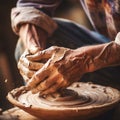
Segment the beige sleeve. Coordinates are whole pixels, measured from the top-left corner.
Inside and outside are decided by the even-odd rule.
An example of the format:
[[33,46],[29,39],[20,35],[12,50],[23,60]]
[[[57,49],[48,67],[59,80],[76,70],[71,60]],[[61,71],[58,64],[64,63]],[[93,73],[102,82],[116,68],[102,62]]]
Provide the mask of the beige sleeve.
[[48,34],[50,36],[54,31],[57,27],[57,24],[56,23],[52,18],[40,11],[35,8],[31,7],[16,7],[12,9],[11,14],[11,23],[13,31],[14,31],[18,36],[20,28],[22,24],[28,23],[33,24],[45,30]]

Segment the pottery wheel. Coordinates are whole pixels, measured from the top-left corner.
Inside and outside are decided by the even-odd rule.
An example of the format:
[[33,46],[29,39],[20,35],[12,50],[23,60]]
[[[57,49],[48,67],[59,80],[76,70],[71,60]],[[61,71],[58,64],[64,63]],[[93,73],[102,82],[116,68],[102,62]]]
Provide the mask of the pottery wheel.
[[[19,92],[19,89],[14,90],[9,93],[8,97],[9,101],[15,104],[15,101],[14,102],[12,101],[10,95],[15,100],[21,104],[21,106],[32,109],[33,108],[35,107],[44,110],[54,110],[52,111],[70,110],[77,111],[84,110],[88,111],[93,109],[98,108],[98,110],[102,108],[104,108],[104,109],[111,106],[120,101],[120,92],[117,90],[110,87],[106,87],[89,83],[74,83],[74,84],[59,93],[56,93],[52,95],[44,96],[40,97],[39,93],[35,94],[32,94],[31,91],[29,91]],[[14,95],[16,95],[16,91],[18,92],[17,96]]]

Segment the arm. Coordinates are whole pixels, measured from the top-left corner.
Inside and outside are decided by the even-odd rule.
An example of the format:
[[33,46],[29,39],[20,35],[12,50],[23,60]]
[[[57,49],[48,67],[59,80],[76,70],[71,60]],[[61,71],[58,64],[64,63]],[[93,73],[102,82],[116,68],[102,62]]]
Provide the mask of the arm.
[[[47,37],[51,35],[57,27],[57,25],[55,22],[51,17],[56,8],[60,3],[61,0],[50,0],[52,1],[44,0],[18,0],[17,5],[17,7],[13,8],[11,14],[11,20],[13,31],[18,35],[19,35],[26,47],[33,53],[35,52],[31,50],[32,47],[37,49],[37,51],[39,47],[39,49],[44,49],[45,47]],[[36,47],[37,45],[37,48]]]
[[33,59],[37,61],[42,59],[45,58],[45,59],[48,58],[48,60],[46,64],[39,70],[36,72],[27,84],[28,89],[30,89],[34,92],[32,93],[41,92],[41,95],[53,93],[62,88],[64,88],[70,85],[74,82],[80,80],[80,79],[85,73],[92,72],[105,67],[120,65],[120,41],[119,36],[117,36],[115,42],[112,42],[98,45],[88,46],[82,47],[75,50],[67,49],[60,47],[53,47],[46,50],[40,52],[34,55],[28,57],[29,60],[33,60]]
[[[85,56],[83,57],[88,57],[88,59],[86,58],[84,58],[88,60],[85,62],[86,70],[86,71],[91,72],[95,71],[102,68],[112,66],[120,65],[120,45],[115,42],[109,42],[111,43],[107,43],[99,45],[89,46],[83,47],[84,52],[85,50],[84,54]],[[76,50],[77,57],[79,57],[79,53],[81,49],[82,48],[80,48]]]
[[[35,63],[31,61],[27,60],[25,56],[28,54],[34,54],[38,51],[40,51],[46,48],[46,46],[47,38],[52,35],[52,33],[56,30],[57,26],[56,22],[51,18],[52,15],[56,8],[60,3],[61,0],[18,0],[17,5],[16,7],[12,9],[11,14],[11,23],[13,31],[18,35],[22,41],[25,48],[26,49],[22,56],[20,58],[18,62],[18,67],[21,74],[25,81],[28,81],[34,73],[36,71],[41,68],[42,63],[40,64],[36,62]],[[31,67],[32,65],[32,69]],[[35,67],[36,66],[38,67]]]

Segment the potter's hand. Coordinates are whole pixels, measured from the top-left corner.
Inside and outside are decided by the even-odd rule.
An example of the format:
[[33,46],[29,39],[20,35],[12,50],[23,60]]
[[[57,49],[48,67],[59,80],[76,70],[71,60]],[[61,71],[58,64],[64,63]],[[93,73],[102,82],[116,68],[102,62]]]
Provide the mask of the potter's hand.
[[80,78],[86,71],[87,64],[86,64],[89,59],[84,53],[84,52],[82,49],[78,52],[77,50],[73,50],[61,47],[51,47],[47,49],[37,53],[34,55],[28,56],[27,58],[32,61],[33,59],[37,61],[39,60],[40,61],[43,59],[48,59],[48,60],[43,67],[34,74],[27,84],[28,89],[31,89],[33,93],[35,93],[39,92],[42,94],[40,95],[53,93],[62,88],[65,88],[74,82],[79,80]]
[[82,47],[75,50],[68,49],[60,47],[52,47],[48,49],[42,51],[32,56],[28,57],[29,60],[33,60],[32,59],[36,60],[49,59],[41,69],[36,72],[30,80],[27,85],[28,89],[32,89],[32,90],[34,93],[39,92],[42,94],[40,95],[53,93],[62,88],[64,88],[68,86],[74,82],[79,80],[82,76],[83,74],[88,72],[92,72],[105,67],[120,65],[120,45],[115,42],[110,42],[104,44],[88,46]]
[[28,60],[26,57],[27,56],[31,55],[30,54],[28,50],[26,49],[25,51],[21,56],[18,62],[18,68],[20,72],[20,73],[25,81],[26,82],[28,82],[36,71],[40,69],[43,65],[43,62],[39,63],[41,62],[36,62]]
[[20,29],[19,35],[24,44],[25,48],[29,50],[29,52],[33,54],[40,50],[43,50],[45,48],[46,44],[46,40],[48,36],[47,32],[46,32],[42,29],[32,24],[23,24]]

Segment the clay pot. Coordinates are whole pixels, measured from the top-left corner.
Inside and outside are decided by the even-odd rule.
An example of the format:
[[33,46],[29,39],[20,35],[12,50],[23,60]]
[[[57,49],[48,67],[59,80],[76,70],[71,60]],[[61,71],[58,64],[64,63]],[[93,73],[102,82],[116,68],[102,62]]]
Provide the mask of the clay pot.
[[53,95],[43,96],[42,97],[38,94],[40,93],[34,94],[32,94],[31,91],[26,91],[19,88],[15,89],[10,92],[9,92],[7,97],[10,102],[14,105],[35,116],[44,120],[84,120],[95,117],[111,109],[117,105],[120,100],[120,92],[114,88],[97,85],[90,83],[84,83],[78,82],[80,83],[75,83],[66,89],[59,93]]

